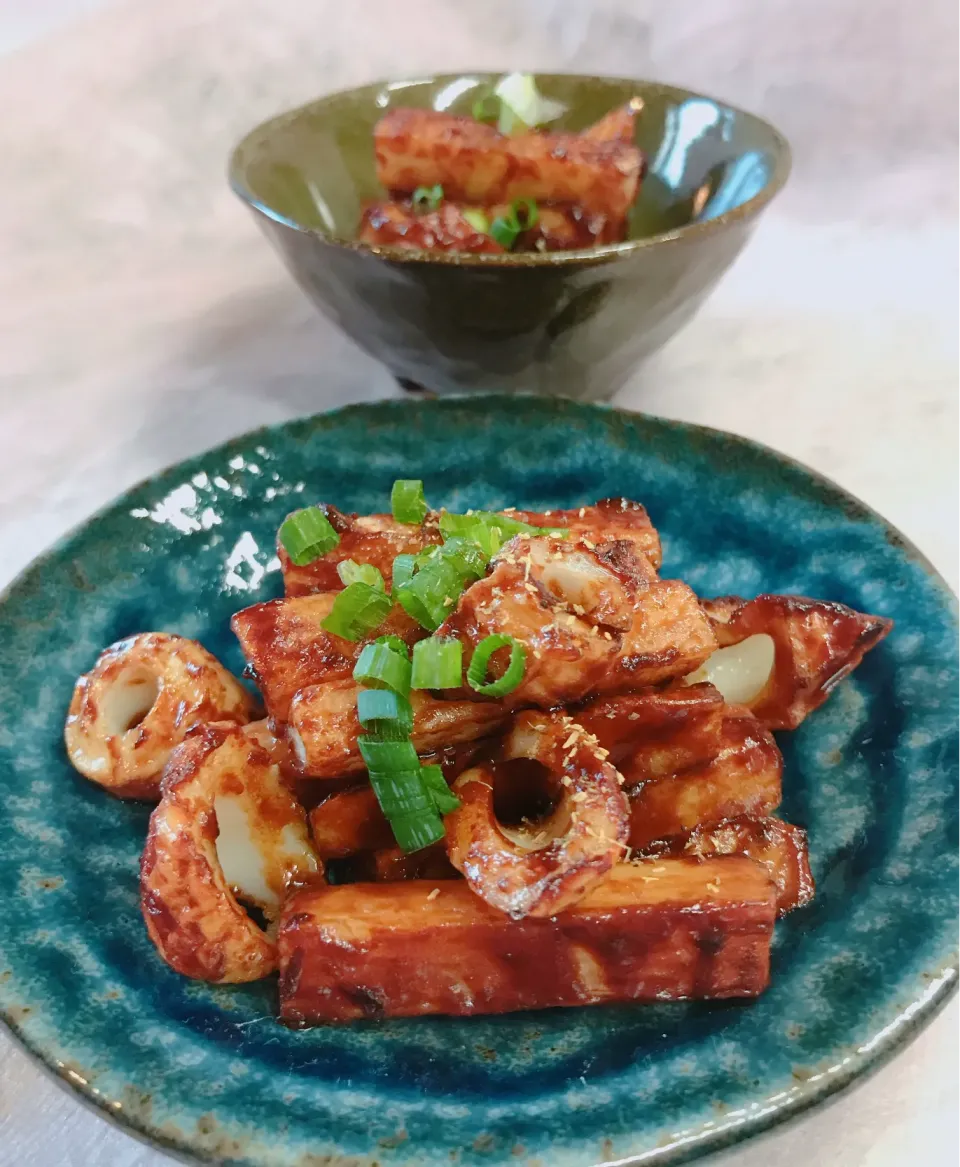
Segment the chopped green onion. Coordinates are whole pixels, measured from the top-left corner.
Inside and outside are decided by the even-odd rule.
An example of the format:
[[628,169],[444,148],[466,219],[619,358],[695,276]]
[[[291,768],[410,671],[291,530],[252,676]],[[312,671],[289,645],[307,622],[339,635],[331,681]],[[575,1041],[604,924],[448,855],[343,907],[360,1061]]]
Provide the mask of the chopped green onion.
[[[504,696],[516,689],[523,679],[525,668],[525,651],[523,645],[512,636],[505,634],[493,634],[485,638],[477,645],[467,671],[467,681],[473,689],[484,696],[499,698]],[[498,651],[510,647],[510,659],[507,669],[501,677],[489,682],[485,680],[489,663],[493,655]]]
[[364,583],[381,591],[385,591],[385,585],[382,574],[374,565],[366,564],[361,564],[349,559],[340,562],[337,566],[337,572],[342,582],[346,585],[357,582]]
[[435,557],[440,547],[434,543],[425,547],[414,556],[415,571],[418,571],[428,562]]
[[521,232],[519,225],[514,223],[509,217],[498,216],[492,222],[489,233],[491,237],[507,251],[512,250]]
[[513,203],[507,216],[498,216],[491,225],[489,232],[492,238],[507,250],[512,249],[521,234],[536,224],[539,219],[539,213],[534,200],[524,199]]
[[502,78],[494,91],[500,102],[498,129],[505,134],[522,132],[532,127],[543,125],[556,119],[565,112],[566,106],[562,103],[545,98],[538,90],[534,77],[530,74],[513,73]]
[[382,624],[392,608],[392,599],[382,591],[360,581],[350,584],[337,595],[330,613],[320,624],[324,629],[347,640],[354,641],[362,639]]
[[474,101],[472,108],[472,115],[475,120],[482,122],[497,122],[500,116],[501,100],[493,93],[488,93]]
[[406,659],[410,660],[410,651],[408,646],[400,637],[393,634],[386,634],[376,639],[373,643],[387,646],[402,656]]
[[440,689],[459,688],[462,684],[462,645],[460,641],[452,638],[432,637],[414,644],[410,687],[418,689]]
[[400,815],[391,817],[389,821],[398,845],[407,854],[423,849],[436,843],[443,839],[445,834],[443,823],[438,813],[434,809],[433,813]]
[[[370,770],[370,777],[382,809],[388,818],[395,816],[421,812],[431,812],[434,808],[432,796],[425,788],[419,762],[416,767],[399,770]],[[379,743],[382,744],[395,745],[400,743]]]
[[438,812],[442,815],[450,813],[461,806],[461,801],[450,789],[444,776],[442,767],[435,764],[421,766],[421,776],[428,793],[432,796]]
[[490,224],[488,216],[481,209],[471,208],[467,208],[462,211],[463,218],[480,234],[488,234],[490,229]]
[[406,524],[421,524],[430,509],[424,497],[423,482],[419,480],[396,480],[391,491],[391,505],[393,517],[396,521]]
[[404,583],[411,579],[416,569],[416,556],[409,554],[402,554],[395,557],[392,568],[392,587],[394,591]]
[[474,580],[482,578],[486,573],[489,557],[475,541],[457,536],[450,536],[441,547],[435,549],[437,559],[453,566],[465,579]]
[[478,545],[488,558],[496,555],[504,544],[518,534],[565,536],[570,532],[559,528],[540,528],[503,514],[480,511],[470,515],[443,513],[439,521],[440,530],[448,542],[460,537]]
[[353,678],[359,684],[378,689],[386,688],[406,696],[410,689],[412,665],[406,654],[395,651],[392,646],[380,642],[364,645],[353,671]]
[[359,737],[359,748],[368,770],[382,775],[412,770],[418,771],[420,764],[416,751],[411,741],[380,740],[367,733]]
[[297,566],[306,566],[339,544],[339,536],[320,507],[312,506],[295,512],[288,516],[279,528],[279,539],[292,563]]
[[364,689],[359,693],[357,707],[359,721],[362,727],[379,740],[404,740],[408,738],[413,728],[413,711],[409,700],[401,694],[390,689]]
[[412,196],[412,203],[414,211],[418,213],[437,210],[444,197],[444,192],[441,184],[437,184],[432,187],[417,187]]
[[463,576],[453,564],[437,558],[427,563],[413,578],[398,588],[394,594],[396,599],[410,616],[430,631],[435,631],[454,607],[463,589],[464,583]]

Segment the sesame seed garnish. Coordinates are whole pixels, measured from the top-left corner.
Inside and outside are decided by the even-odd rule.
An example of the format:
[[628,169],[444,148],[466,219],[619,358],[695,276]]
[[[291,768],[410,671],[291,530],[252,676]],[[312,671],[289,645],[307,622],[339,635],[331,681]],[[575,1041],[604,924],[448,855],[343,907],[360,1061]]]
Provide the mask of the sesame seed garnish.
[[628,716],[628,720],[635,721],[640,719],[640,714],[636,712],[631,712]]
[[431,901],[438,897],[440,893],[440,887],[436,887],[427,895],[427,900]]
[[579,508],[578,516],[581,518],[585,517],[586,511],[587,510],[583,507]]
[[581,803],[587,800],[588,796],[586,792],[580,791],[572,796],[572,801],[576,803]]
[[715,894],[720,891],[720,886],[718,882],[712,882],[706,884],[707,890]]
[[564,742],[561,748],[566,751],[570,745],[576,742],[578,736],[575,729]]

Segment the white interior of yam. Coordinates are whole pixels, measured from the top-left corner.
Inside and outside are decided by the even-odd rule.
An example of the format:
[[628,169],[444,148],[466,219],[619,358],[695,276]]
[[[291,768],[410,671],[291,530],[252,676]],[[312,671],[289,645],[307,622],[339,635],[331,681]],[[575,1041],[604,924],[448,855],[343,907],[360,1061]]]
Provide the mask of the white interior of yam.
[[124,670],[106,690],[101,700],[101,713],[107,734],[111,736],[121,735],[140,724],[153,706],[161,692],[158,678],[148,670],[140,668],[130,668]]
[[687,684],[710,682],[718,689],[728,703],[749,705],[763,690],[769,682],[775,660],[775,643],[770,635],[762,633],[753,635],[734,645],[717,649],[699,669],[685,678]]
[[218,859],[227,884],[234,889],[240,898],[263,907],[276,907],[280,904],[277,895],[269,886],[266,876],[266,860],[258,841],[259,836],[244,800],[240,797],[220,794],[216,797],[214,806],[218,829],[216,844]]

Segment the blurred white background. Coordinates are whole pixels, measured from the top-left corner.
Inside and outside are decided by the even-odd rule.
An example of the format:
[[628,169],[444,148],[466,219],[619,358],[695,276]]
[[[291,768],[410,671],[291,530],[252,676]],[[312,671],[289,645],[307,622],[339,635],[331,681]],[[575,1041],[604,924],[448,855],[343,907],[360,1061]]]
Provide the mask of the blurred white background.
[[[760,112],[783,129],[794,147],[795,173],[745,253],[698,318],[638,373],[617,399],[621,404],[736,430],[774,445],[838,480],[898,524],[957,586],[957,6],[955,0],[713,0],[670,5],[643,0],[488,0],[480,5],[448,0],[284,0],[0,0],[0,584],[70,525],[147,473],[255,425],[396,391],[389,376],[313,313],[223,180],[228,148],[254,122],[321,92],[382,77],[461,68],[553,69],[645,76],[688,85]],[[889,1067],[837,1104],[716,1163],[764,1167],[772,1157],[785,1166],[898,1167],[909,1160],[940,1167],[957,1163],[957,1004]],[[47,1081],[0,1035],[0,1164],[21,1167],[158,1167],[167,1160],[100,1122]]]

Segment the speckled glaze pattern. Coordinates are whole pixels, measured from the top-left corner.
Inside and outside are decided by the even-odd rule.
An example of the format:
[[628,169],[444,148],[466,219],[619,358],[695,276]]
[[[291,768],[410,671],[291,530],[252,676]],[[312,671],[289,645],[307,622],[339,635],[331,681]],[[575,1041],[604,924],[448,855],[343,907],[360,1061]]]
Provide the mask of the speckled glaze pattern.
[[[920,555],[881,519],[830,483],[761,447],[720,432],[568,402],[513,397],[363,405],[247,435],[143,483],[62,542],[18,579],[0,605],[0,1008],[23,1044],[110,1119],[184,1157],[245,1167],[394,1167],[511,1164],[572,1167],[627,1161],[676,1163],[755,1133],[820,1101],[885,1059],[946,1001],[957,976],[957,628],[952,596]],[[896,629],[847,683],[794,734],[785,736],[785,817],[809,829],[818,899],[777,926],[771,989],[755,1003],[604,1007],[468,1020],[428,1019],[289,1032],[275,1023],[275,983],[216,988],[183,980],[159,962],[139,918],[136,875],[149,807],[114,801],[70,770],[60,732],[74,679],[109,641],[142,629],[174,630],[199,639],[236,672],[243,664],[226,622],[236,608],[278,593],[280,580],[271,544],[279,519],[302,501],[325,498],[346,509],[381,510],[394,477],[422,477],[435,505],[551,508],[621,493],[645,501],[665,540],[665,573],[680,575],[704,595],[773,590],[830,598],[894,618]]]
[[661,345],[691,317],[744,245],[757,217],[788,179],[791,152],[782,136],[764,120],[691,91],[644,80],[537,73],[539,89],[568,106],[555,128],[579,130],[638,94],[645,102],[634,136],[649,165],[628,221],[628,240],[585,251],[480,255],[413,251],[357,243],[355,236],[363,202],[385,196],[375,177],[373,126],[390,107],[426,107],[469,116],[476,97],[497,83],[497,74],[469,73],[373,84],[330,95],[255,127],[237,147],[230,161],[230,181],[305,292],[320,310],[399,378],[438,393],[522,390],[597,400],[611,397],[642,359]]

